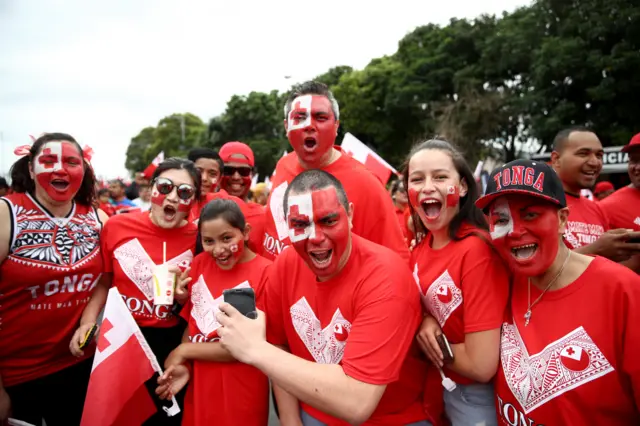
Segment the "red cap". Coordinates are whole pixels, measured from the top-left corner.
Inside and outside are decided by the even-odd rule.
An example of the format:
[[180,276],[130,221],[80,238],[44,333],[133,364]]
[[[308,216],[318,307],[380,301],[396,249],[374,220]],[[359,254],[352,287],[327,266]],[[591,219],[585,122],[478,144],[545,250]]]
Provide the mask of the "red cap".
[[623,152],[628,152],[632,149],[640,148],[640,132],[632,137],[629,143],[620,150]]
[[219,154],[221,158],[224,163],[233,162],[247,164],[252,167],[254,167],[254,155],[250,147],[244,143],[235,141],[226,143],[220,148]]
[[606,181],[601,181],[596,184],[594,188],[594,194],[596,194],[615,189],[613,185],[610,182]]

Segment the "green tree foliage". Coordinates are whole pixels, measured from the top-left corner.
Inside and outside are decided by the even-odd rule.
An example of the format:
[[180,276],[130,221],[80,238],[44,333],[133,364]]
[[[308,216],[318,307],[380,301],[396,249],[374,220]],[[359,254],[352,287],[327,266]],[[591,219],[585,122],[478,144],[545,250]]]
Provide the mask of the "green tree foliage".
[[[419,140],[436,136],[447,138],[461,147],[471,163],[490,154],[508,161],[518,157],[522,151],[549,145],[557,131],[571,125],[591,125],[606,145],[624,145],[638,129],[640,81],[636,76],[640,67],[640,4],[634,0],[536,0],[531,5],[500,16],[481,16],[473,20],[453,19],[445,26],[429,24],[417,28],[399,41],[397,51],[392,55],[374,59],[363,69],[355,70],[348,66],[336,66],[316,78],[329,86],[340,103],[341,123],[338,141],[347,130],[396,166],[400,166],[411,146]],[[270,174],[283,150],[289,148],[283,126],[283,105],[287,94],[273,91],[269,93],[253,92],[245,96],[232,96],[222,114],[194,133],[185,145],[204,144],[218,149],[226,141],[241,140],[253,147],[261,176]],[[176,120],[167,118],[156,128],[145,128],[131,142],[127,155],[127,168],[135,169],[151,160],[158,149],[177,153],[182,152]]]
[[184,114],[173,114],[160,120],[155,127],[147,127],[131,140],[126,155],[125,167],[132,173],[144,170],[162,150],[165,154],[165,158],[177,156],[185,157],[191,148],[205,145],[206,141],[207,127],[200,118],[190,113]]

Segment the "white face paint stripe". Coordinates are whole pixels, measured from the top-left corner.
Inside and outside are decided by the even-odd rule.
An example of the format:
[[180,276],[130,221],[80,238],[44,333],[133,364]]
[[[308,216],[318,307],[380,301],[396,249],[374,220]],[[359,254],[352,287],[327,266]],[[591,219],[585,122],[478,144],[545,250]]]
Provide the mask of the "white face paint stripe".
[[[287,135],[290,131],[305,128],[311,124],[311,115],[312,95],[304,95],[296,98],[292,101],[291,105],[291,109],[288,117]],[[293,113],[297,110],[306,110],[307,114],[305,119],[301,121],[295,119],[295,114]]]
[[313,213],[313,205],[311,193],[306,194],[289,196],[288,205],[289,212],[288,210],[287,220],[292,213],[301,216],[305,216],[308,221],[308,226],[304,228],[294,228],[288,227],[289,240],[293,243],[298,242],[310,238],[314,238],[316,234]]
[[513,232],[514,226],[513,219],[510,213],[510,209],[507,200],[503,198],[498,198],[494,203],[491,209],[491,214],[492,218],[494,215],[503,218],[508,218],[508,222],[505,224],[500,224],[493,226],[493,229],[490,234],[493,240],[505,237],[510,233]]
[[[62,142],[48,142],[43,145],[40,152],[33,161],[33,169],[35,174],[48,173],[52,173],[58,171],[62,169]],[[39,159],[44,155],[57,155],[57,162],[52,164],[42,164]]]

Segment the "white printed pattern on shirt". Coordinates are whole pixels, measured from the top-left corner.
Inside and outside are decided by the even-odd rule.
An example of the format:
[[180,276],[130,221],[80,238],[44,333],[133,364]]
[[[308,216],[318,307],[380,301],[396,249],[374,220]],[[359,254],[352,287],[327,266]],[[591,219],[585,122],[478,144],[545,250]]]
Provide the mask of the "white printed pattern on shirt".
[[[216,314],[220,311],[218,306],[224,301],[223,294],[217,298],[213,297],[202,275],[200,275],[197,282],[192,286],[191,293],[191,300],[192,306],[191,315],[194,319],[199,330],[206,337],[218,329],[220,325],[216,318]],[[248,281],[244,281],[233,288],[239,289],[251,287]]]
[[289,184],[285,181],[272,191],[270,201],[270,209],[276,228],[278,240],[282,241],[289,237],[289,227],[285,217],[283,202],[285,192]]
[[640,217],[636,217],[633,223],[639,226],[640,226]]
[[614,371],[612,366],[602,353],[582,326],[577,328],[563,337],[549,344],[538,354],[529,355],[516,326],[512,324],[505,323],[502,328],[501,339],[501,362],[506,381],[511,391],[527,414],[544,404],[569,391]]
[[305,297],[301,297],[290,309],[293,327],[315,361],[320,364],[339,364],[343,356],[346,343],[346,339],[340,340],[335,336],[338,334],[344,334],[348,335],[351,329],[351,323],[342,316],[340,309],[336,309],[330,323],[322,330],[321,324]]
[[[138,239],[135,238],[120,246],[114,250],[114,255],[123,271],[127,276],[140,290],[149,300],[153,300],[154,295],[153,288],[153,268],[156,266]],[[193,258],[193,254],[190,249],[167,261],[167,265],[174,265],[182,268],[186,268],[190,265]]]
[[462,304],[463,300],[462,292],[455,284],[447,269],[428,287],[427,293],[423,294],[421,289],[421,294],[424,306],[429,312],[438,322],[440,327],[444,327],[447,320],[454,311]]

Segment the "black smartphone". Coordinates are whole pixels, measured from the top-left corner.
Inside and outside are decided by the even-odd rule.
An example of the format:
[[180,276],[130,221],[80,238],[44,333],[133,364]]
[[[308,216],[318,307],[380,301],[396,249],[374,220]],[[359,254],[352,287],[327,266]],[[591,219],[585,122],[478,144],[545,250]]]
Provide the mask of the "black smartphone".
[[97,330],[97,325],[93,325],[90,329],[85,335],[83,340],[79,347],[81,349],[83,349],[87,347],[94,337]]
[[630,243],[640,243],[640,237],[637,237],[629,239],[625,242]]
[[246,317],[253,319],[257,318],[257,315],[254,290],[251,288],[235,288],[233,289],[228,289],[223,291],[224,302],[230,304]]
[[454,356],[452,350],[448,341],[444,334],[436,335],[436,340],[442,352],[444,357],[443,362],[446,363],[452,363],[454,360]]

